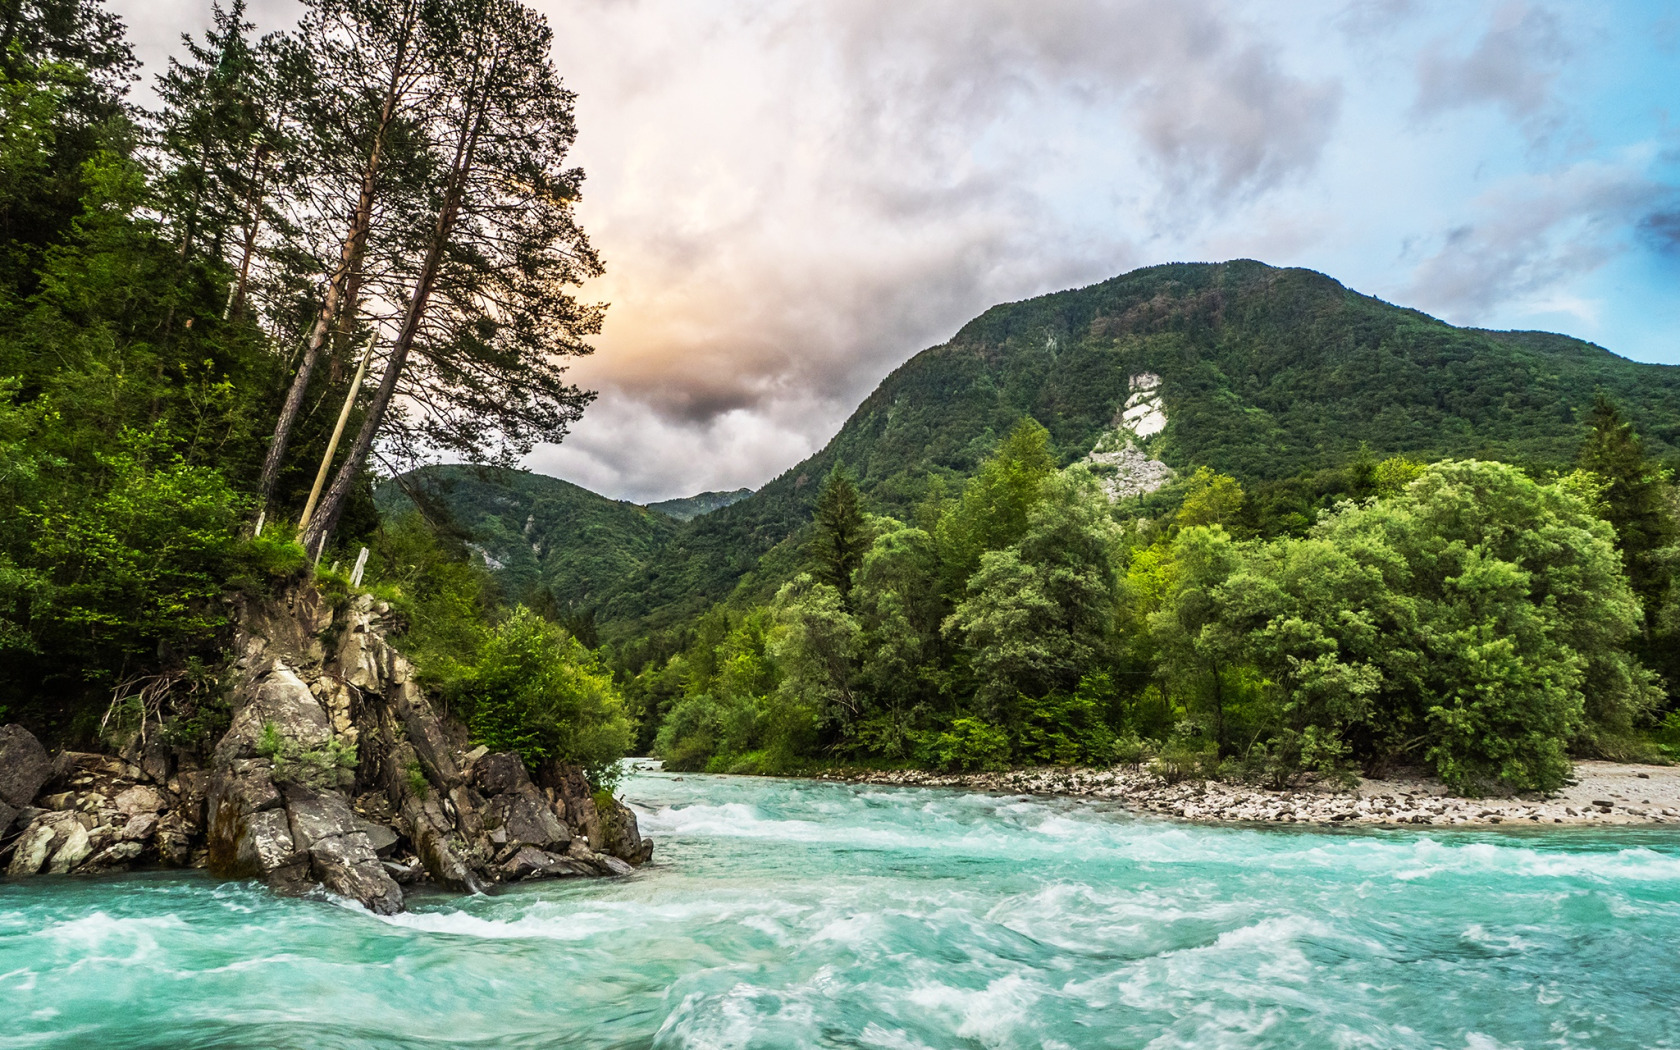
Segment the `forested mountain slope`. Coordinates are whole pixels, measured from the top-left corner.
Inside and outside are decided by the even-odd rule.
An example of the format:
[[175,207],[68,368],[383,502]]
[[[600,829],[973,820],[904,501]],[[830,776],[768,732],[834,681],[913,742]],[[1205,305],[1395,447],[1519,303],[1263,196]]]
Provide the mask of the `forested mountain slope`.
[[621,588],[625,580],[640,577],[682,527],[675,519],[632,503],[612,500],[562,480],[530,472],[448,465],[427,467],[380,486],[375,496],[383,512],[400,514],[414,505],[409,492],[417,496],[434,522],[441,518],[460,531],[494,571],[504,593],[513,600],[528,599],[546,590],[562,610],[579,611],[596,607]]
[[1217,264],[1172,264],[1141,269],[1096,285],[991,308],[943,344],[922,352],[891,373],[851,416],[828,446],[744,500],[688,523],[638,575],[623,582],[597,610],[603,624],[670,625],[725,596],[761,557],[807,522],[820,480],[837,463],[845,464],[878,511],[907,515],[932,477],[966,477],[1018,418],[1029,414],[1049,429],[1063,463],[1082,458],[1113,423],[1127,398],[1131,376],[1158,374],[1168,424],[1147,442],[1151,454],[1178,468],[1207,465],[1248,482],[1275,480],[1346,462],[1367,447],[1372,455],[1475,456],[1560,466],[1572,461],[1581,438],[1577,420],[1601,389],[1618,402],[1660,459],[1680,455],[1680,367],[1631,362],[1600,347],[1561,335],[1462,329],[1353,291],[1323,274],[1243,260]]

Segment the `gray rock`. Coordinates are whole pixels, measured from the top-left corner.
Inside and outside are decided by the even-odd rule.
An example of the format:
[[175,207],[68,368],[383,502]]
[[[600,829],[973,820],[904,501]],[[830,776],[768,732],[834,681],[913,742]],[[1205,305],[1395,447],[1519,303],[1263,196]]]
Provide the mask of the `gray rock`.
[[21,807],[16,807],[4,802],[0,802],[0,837],[4,836],[11,828],[21,811]]
[[626,876],[634,873],[634,868],[628,863],[612,855],[598,855],[596,862],[610,874],[616,876]]
[[452,756],[452,747],[442,724],[425,695],[414,682],[408,681],[394,688],[390,698],[392,710],[399,718],[407,735],[407,742],[411,745],[424,772],[433,784],[448,787],[457,785],[461,778]]
[[[266,760],[220,764],[210,782],[208,806],[208,835],[209,865],[212,873],[225,878],[269,877],[274,862],[275,820],[271,816],[258,820],[258,814],[270,814],[280,809],[282,800],[269,775],[269,767]],[[289,825],[281,811],[277,826],[285,829],[285,855],[292,853]],[[252,837],[262,834],[269,840],[259,849]]]
[[145,812],[136,814],[128,819],[121,830],[121,838],[138,843],[152,836],[158,827],[159,819],[157,813]]
[[327,891],[355,900],[377,914],[394,914],[402,909],[403,892],[385,871],[364,829],[365,822],[355,815],[344,798],[335,792],[319,791],[289,784],[285,790],[286,810],[290,817],[292,835],[296,848],[308,854],[310,873]]
[[115,799],[116,810],[126,817],[131,817],[144,813],[156,814],[168,808],[168,804],[158,791],[148,785],[135,785],[120,792]]
[[531,846],[522,846],[501,867],[501,874],[508,881],[516,881],[529,877],[561,863],[563,858]]
[[491,832],[504,831],[508,842],[564,850],[572,840],[571,834],[542,796],[533,786],[527,784],[525,790],[496,796],[487,804],[484,821]]
[[230,728],[216,747],[215,757],[217,768],[225,767],[237,759],[256,756],[259,743],[263,738],[265,729],[271,727],[279,740],[302,749],[323,748],[332,737],[330,721],[324,708],[297,674],[281,660],[276,660],[268,673],[254,684],[248,700],[235,712]]
[[559,858],[542,869],[538,874],[541,878],[587,877],[597,877],[605,873],[603,868],[595,861],[583,861],[569,856]]
[[361,828],[374,851],[381,857],[387,856],[398,844],[400,837],[394,830],[384,825],[363,820]]
[[297,848],[285,810],[276,808],[259,812],[249,818],[247,832],[240,841],[239,864],[236,874],[253,875],[268,878],[281,869],[297,869],[305,861]]
[[96,871],[126,868],[143,854],[144,847],[142,843],[134,841],[121,841],[113,844],[97,852],[82,865],[82,871]]
[[62,841],[56,842],[51,858],[47,863],[46,874],[66,874],[87,859],[94,849],[94,844],[86,827],[78,821],[73,820],[65,822],[61,825],[65,833]]
[[4,832],[21,809],[30,805],[54,771],[54,763],[41,743],[22,726],[11,724],[0,727],[0,802],[11,808],[11,818],[0,824],[0,833]]
[[485,754],[475,762],[472,769],[473,782],[485,795],[495,795],[517,790],[531,782],[523,761],[517,754],[505,753]]
[[643,864],[652,857],[653,845],[652,840],[644,840],[640,834],[637,820],[633,811],[620,800],[614,798],[604,831],[609,853],[633,865]]
[[78,828],[85,840],[86,832],[75,819],[74,813],[66,811],[54,811],[34,816],[15,843],[12,857],[5,874],[13,878],[30,876],[40,873],[57,850],[69,839],[71,826]]

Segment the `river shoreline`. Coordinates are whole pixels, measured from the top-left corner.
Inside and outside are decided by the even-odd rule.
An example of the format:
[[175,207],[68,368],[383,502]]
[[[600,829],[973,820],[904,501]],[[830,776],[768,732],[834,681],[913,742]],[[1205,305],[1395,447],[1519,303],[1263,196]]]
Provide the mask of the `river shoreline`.
[[1171,786],[1149,772],[1118,768],[1037,768],[995,773],[949,774],[917,770],[840,770],[819,774],[821,780],[906,786],[947,787],[996,793],[1066,796],[1114,802],[1141,813],[1199,822],[1385,826],[1418,825],[1456,826],[1535,825],[1619,826],[1680,824],[1680,767],[1586,761],[1577,763],[1574,783],[1549,797],[1462,798],[1449,795],[1441,782],[1419,775],[1396,775],[1384,780],[1362,779],[1352,791],[1336,792],[1327,787],[1310,786],[1281,791],[1209,781],[1187,781]]

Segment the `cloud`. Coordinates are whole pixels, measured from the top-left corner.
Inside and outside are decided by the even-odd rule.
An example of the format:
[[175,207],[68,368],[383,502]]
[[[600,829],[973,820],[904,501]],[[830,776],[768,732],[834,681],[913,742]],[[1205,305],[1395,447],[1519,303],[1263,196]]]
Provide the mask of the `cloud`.
[[[538,449],[529,462],[611,495],[643,500],[762,483],[820,446],[889,370],[993,304],[1096,281],[1160,261],[1249,257],[1321,269],[1355,285],[1468,322],[1507,324],[1540,306],[1592,314],[1584,277],[1657,260],[1671,271],[1676,242],[1673,160],[1656,156],[1679,99],[1649,26],[1580,6],[1501,2],[1441,6],[1410,0],[1175,0],[534,0],[556,27],[555,64],[578,95],[577,160],[589,173],[578,215],[609,269],[582,294],[611,304],[595,356],[575,362],[572,379],[601,394],[561,448]],[[206,23],[210,0],[109,0],[128,14],[153,72],[181,29]],[[252,0],[263,28],[276,28],[300,12],[295,0]],[[1489,112],[1514,122],[1531,147],[1514,151],[1486,127]],[[1563,151],[1543,148],[1575,128]]]
[[1560,69],[1572,52],[1557,16],[1542,6],[1513,0],[1497,8],[1490,27],[1467,54],[1454,54],[1447,39],[1438,40],[1421,55],[1418,66],[1418,92],[1414,109],[1421,116],[1435,115],[1460,107],[1491,104],[1501,109],[1538,144],[1559,127],[1562,117],[1553,89]]
[[1591,160],[1558,171],[1512,178],[1482,194],[1472,205],[1476,219],[1445,231],[1436,251],[1414,268],[1407,300],[1458,324],[1482,323],[1499,312],[1568,312],[1590,321],[1596,307],[1569,290],[1570,285],[1629,248],[1629,231],[1645,223],[1655,237],[1672,236],[1671,213],[1659,210],[1676,202],[1676,188],[1650,177],[1639,163],[1611,164]]
[[[709,488],[751,482],[721,456],[738,434],[780,434],[781,468],[822,443],[848,412],[897,363],[942,340],[990,304],[1102,279],[1150,260],[1137,244],[1154,227],[1196,228],[1313,171],[1338,119],[1340,91],[1333,79],[1289,73],[1266,35],[1216,2],[1014,3],[1003,0],[824,0],[803,4],[734,0],[699,5],[672,0],[553,0],[543,5],[557,26],[589,25],[588,36],[560,36],[556,60],[580,95],[578,158],[591,175],[579,213],[609,268],[590,293],[612,303],[597,356],[577,367],[577,379],[603,392],[568,443],[593,450],[544,462],[606,464],[611,449],[643,444],[630,427],[654,424],[688,466],[663,472]],[[612,491],[665,495],[634,473]]]
[[1640,229],[1649,239],[1659,253],[1667,255],[1680,255],[1680,207],[1667,210],[1654,211],[1644,217],[1639,224]]

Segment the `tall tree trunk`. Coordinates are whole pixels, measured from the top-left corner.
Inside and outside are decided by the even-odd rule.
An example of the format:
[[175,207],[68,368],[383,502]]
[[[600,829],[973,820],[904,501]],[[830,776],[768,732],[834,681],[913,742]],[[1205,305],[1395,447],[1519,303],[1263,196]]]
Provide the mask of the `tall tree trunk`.
[[[382,380],[369,404],[356,437],[301,540],[306,551],[319,556],[343,512],[346,499],[370,453],[401,378],[401,374],[422,323],[441,268],[443,257],[454,227],[486,115],[485,97],[469,95],[465,122],[457,142],[449,178],[424,260],[405,311],[402,325],[388,355]],[[484,79],[494,77],[494,63]]]
[[357,205],[352,217],[349,232],[342,246],[339,265],[329,277],[322,305],[309,335],[299,366],[276,424],[259,480],[257,505],[260,514],[272,498],[292,430],[303,402],[320,351],[338,314],[346,286],[362,258],[371,222],[384,141],[395,114],[399,96],[399,87],[413,24],[414,8],[411,4],[406,12],[402,42],[393,61],[379,120],[367,162],[364,166]]

